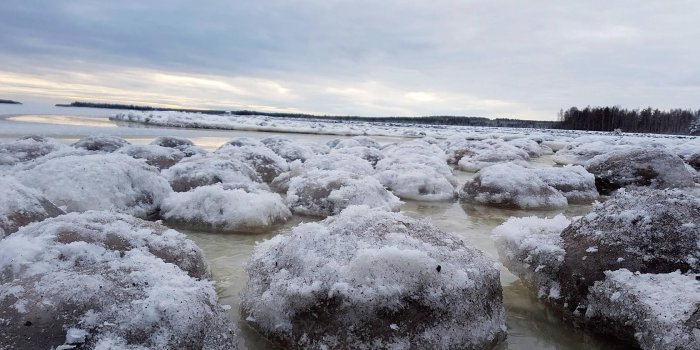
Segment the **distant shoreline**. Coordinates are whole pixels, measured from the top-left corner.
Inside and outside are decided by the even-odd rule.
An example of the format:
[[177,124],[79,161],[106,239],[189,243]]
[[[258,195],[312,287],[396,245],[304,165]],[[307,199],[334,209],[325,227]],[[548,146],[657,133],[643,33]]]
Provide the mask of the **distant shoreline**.
[[20,104],[20,105],[23,103],[16,101],[10,100],[0,99],[0,104]]
[[506,127],[545,129],[555,129],[558,123],[554,121],[544,121],[501,118],[492,119],[481,117],[451,116],[394,117],[374,117],[318,115],[294,113],[264,112],[260,111],[242,110],[235,111],[177,108],[168,108],[121,104],[83,102],[78,101],[68,104],[56,104],[57,107],[79,107],[124,110],[151,111],[163,111],[197,113],[216,115],[231,115],[238,116],[255,115],[279,118],[344,122],[348,121],[361,122],[370,122],[405,124],[412,124],[458,126]]

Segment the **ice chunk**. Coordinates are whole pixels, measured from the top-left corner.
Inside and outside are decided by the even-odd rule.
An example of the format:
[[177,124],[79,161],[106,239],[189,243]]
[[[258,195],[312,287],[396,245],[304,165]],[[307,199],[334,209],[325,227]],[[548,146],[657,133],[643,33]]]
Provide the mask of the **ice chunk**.
[[64,213],[37,191],[29,188],[23,185],[10,177],[0,176],[0,239],[16,231],[21,227],[32,222],[41,221],[47,218],[57,216]]
[[26,186],[39,190],[48,199],[57,206],[63,208],[67,211],[108,210],[131,214],[140,217],[146,217],[154,213],[162,201],[171,191],[167,181],[158,173],[157,169],[131,157],[119,154],[90,154],[90,155],[58,157],[41,162],[17,173],[15,177]]
[[52,139],[39,136],[28,136],[20,138],[15,141],[4,143],[0,143],[0,166],[10,166],[35,159],[68,147],[59,143]]
[[544,183],[554,188],[563,194],[567,199],[568,203],[590,203],[598,197],[598,192],[596,188],[594,175],[588,172],[582,166],[572,166],[568,165],[560,168],[540,168],[532,170]]
[[245,184],[260,183],[261,179],[251,167],[242,161],[223,154],[208,154],[206,155],[189,157],[184,159],[174,166],[162,172],[163,176],[169,181],[174,191],[181,192],[189,191],[194,188],[218,183],[231,184]]
[[260,143],[256,145],[249,144],[253,142],[238,139],[228,143],[219,148],[216,153],[226,155],[245,163],[255,170],[258,175],[263,181],[268,183],[281,174],[289,170],[287,161],[265,146]]
[[286,220],[292,215],[279,195],[264,191],[247,190],[239,188],[230,188],[225,185],[217,184],[206,186],[198,187],[188,192],[173,193],[162,202],[161,215],[167,222],[177,223],[178,225],[209,230],[232,231],[255,231]]
[[84,149],[89,151],[93,151],[106,153],[110,153],[115,151],[125,146],[130,145],[130,143],[122,138],[117,136],[105,135],[98,135],[94,136],[88,136],[83,138],[72,144],[73,147],[80,149]]
[[136,159],[144,159],[147,164],[154,166],[160,169],[166,169],[174,165],[185,157],[184,153],[174,148],[170,148],[154,145],[129,145],[121,148],[116,152],[128,155]]
[[311,158],[314,154],[313,150],[308,147],[295,142],[283,136],[273,136],[275,137],[270,137],[260,140],[262,143],[287,161],[301,160],[302,162],[309,158]]
[[412,219],[401,214],[374,210],[367,207],[349,207],[339,215],[320,222],[300,225],[289,232],[258,244],[246,268],[249,280],[241,296],[243,317],[264,334],[290,348],[317,348],[325,346],[332,348],[489,348],[503,337],[505,327],[498,268],[479,252],[467,246],[460,238],[441,231],[426,221]]

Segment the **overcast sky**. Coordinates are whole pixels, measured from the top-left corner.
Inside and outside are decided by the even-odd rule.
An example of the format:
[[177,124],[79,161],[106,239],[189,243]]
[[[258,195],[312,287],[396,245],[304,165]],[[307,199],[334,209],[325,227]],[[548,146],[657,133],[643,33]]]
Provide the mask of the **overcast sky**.
[[212,108],[276,110],[349,115],[456,115],[553,119],[560,108],[590,105],[620,105],[624,107],[700,108],[700,1],[547,1],[525,0],[453,1],[379,1],[289,1],[65,0],[3,0],[0,6],[0,98],[59,101],[90,100]]

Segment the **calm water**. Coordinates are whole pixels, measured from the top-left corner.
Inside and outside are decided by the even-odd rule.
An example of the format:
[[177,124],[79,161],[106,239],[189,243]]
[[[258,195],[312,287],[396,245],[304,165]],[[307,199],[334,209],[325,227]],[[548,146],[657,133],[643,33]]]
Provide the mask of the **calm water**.
[[[11,140],[27,134],[37,134],[51,136],[68,143],[88,135],[101,134],[121,136],[135,143],[146,143],[159,136],[176,136],[187,137],[201,147],[212,150],[234,137],[248,137],[263,138],[272,134],[244,131],[226,131],[179,129],[133,125],[112,122],[105,117],[114,111],[82,109],[57,109],[49,106],[40,111],[30,106],[0,107],[0,114],[30,114],[24,116],[0,117],[0,140]],[[562,323],[554,314],[537,301],[529,291],[515,277],[503,268],[501,274],[505,306],[507,311],[508,338],[498,349],[613,349],[617,346],[609,340],[593,336]],[[458,203],[409,202],[403,204],[402,211],[413,217],[428,218],[441,229],[458,234],[476,248],[497,260],[497,254],[490,233],[492,229],[512,216],[531,216],[550,217],[563,212],[566,216],[582,215],[589,210],[590,206],[572,206],[562,211],[532,212],[516,210],[502,210],[475,205],[465,205]],[[243,266],[253,250],[255,243],[286,231],[299,223],[313,219],[295,217],[287,223],[263,234],[224,234],[183,230],[202,248],[217,283],[217,289],[222,303],[231,305],[231,318],[238,321],[239,292],[247,280]],[[247,346],[252,349],[273,349],[273,346],[239,321]],[[287,134],[289,138],[306,142],[324,142],[336,136]],[[532,162],[534,166],[543,167],[554,166],[550,157],[542,157]],[[457,171],[457,177],[463,182],[473,175]],[[397,138],[375,138],[381,143],[394,142]],[[45,115],[39,113],[51,113],[60,115]]]

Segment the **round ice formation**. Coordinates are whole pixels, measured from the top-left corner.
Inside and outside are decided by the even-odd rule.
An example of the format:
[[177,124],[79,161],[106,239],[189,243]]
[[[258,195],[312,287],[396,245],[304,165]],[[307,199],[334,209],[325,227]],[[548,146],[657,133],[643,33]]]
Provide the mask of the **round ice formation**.
[[225,144],[215,152],[219,154],[224,154],[248,164],[258,175],[263,181],[268,183],[278,176],[282,173],[288,171],[289,167],[285,159],[284,159],[265,146],[258,142],[258,145],[245,144],[241,138]]
[[544,183],[554,188],[560,192],[566,197],[569,204],[576,203],[592,203],[599,195],[595,183],[595,179],[594,175],[588,172],[582,166],[575,166],[567,165],[563,167],[541,168],[532,170]]
[[27,136],[11,142],[4,143],[0,143],[0,166],[9,166],[35,159],[56,151],[66,148],[68,147],[58,143],[52,139],[39,136]]
[[568,206],[567,199],[558,191],[544,182],[532,170],[510,163],[504,163],[490,166],[480,170],[472,180],[467,181],[459,194],[460,199],[486,205],[508,208],[531,209],[556,209]]
[[319,170],[308,170],[299,176],[291,178],[286,200],[289,207],[294,213],[315,216],[326,216],[336,214],[345,208],[352,205],[365,205],[375,209],[394,211],[398,209],[402,201],[384,188],[376,179],[343,171]]
[[3,335],[0,339],[0,347],[44,349],[75,346],[98,348],[111,344],[121,348],[173,348],[214,349],[235,347],[231,325],[218,301],[213,285],[205,279],[208,274],[200,251],[195,244],[179,232],[125,215],[92,211],[64,215],[26,226],[0,242],[0,318],[3,324]]
[[371,175],[374,173],[374,169],[370,163],[364,159],[350,154],[339,153],[333,152],[334,153],[314,156],[303,163],[303,168],[310,170],[314,169],[325,170],[334,170],[345,171],[359,175]]
[[199,229],[225,231],[254,231],[268,227],[273,224],[286,221],[291,215],[289,210],[279,195],[264,191],[239,188],[232,188],[226,185],[218,184],[198,187],[188,192],[177,192],[173,193],[163,201],[161,208],[161,217],[168,222]]
[[[512,218],[494,230],[499,256],[506,267],[549,302],[585,322],[597,331],[637,341],[645,349],[676,349],[669,345],[698,339],[692,328],[697,328],[697,319],[689,316],[698,313],[698,292],[692,281],[700,272],[700,193],[696,190],[669,189],[665,190],[643,189],[619,191],[605,203],[596,205],[591,213],[572,222],[560,216],[553,219],[525,218]],[[677,334],[669,339],[666,334]]]
[[258,244],[247,266],[249,281],[242,293],[241,308],[248,322],[267,336],[288,348],[450,348],[489,349],[503,337],[505,328],[499,272],[495,264],[478,251],[467,246],[460,238],[441,231],[428,222],[409,218],[401,214],[374,210],[367,207],[350,207],[338,215],[317,223],[303,224],[284,234]]
[[12,178],[8,177],[0,177],[0,239],[16,231],[21,227],[26,225],[32,222],[41,221],[47,218],[63,214],[63,211],[58,208],[37,191],[24,186]]
[[119,154],[90,154],[79,156],[73,155],[46,160],[18,173],[15,177],[26,186],[37,189],[54,204],[66,211],[109,210],[125,213],[140,217],[147,217],[157,210],[161,201],[172,191],[167,181],[158,173],[157,169],[131,157]]
[[163,171],[162,174],[170,183],[174,191],[179,192],[185,192],[197,187],[219,183],[230,184],[245,184],[260,183],[261,179],[252,168],[245,163],[239,160],[224,154],[209,154],[205,155],[189,157],[184,159],[172,167]]
[[527,138],[517,138],[507,142],[507,144],[511,145],[526,152],[529,157],[540,157],[540,156],[553,153],[551,149],[547,146],[543,146],[539,143],[534,140]]
[[152,145],[176,149],[180,151],[187,157],[199,154],[206,154],[207,152],[203,149],[199,147],[194,145],[192,141],[184,138],[169,136],[164,136],[154,139],[150,144]]
[[73,147],[90,151],[95,151],[99,152],[110,153],[115,151],[120,148],[131,144],[122,138],[117,136],[99,135],[97,136],[88,136],[83,138],[72,144]]
[[402,199],[432,201],[454,200],[455,196],[455,191],[454,184],[447,178],[429,166],[421,164],[393,164],[388,169],[378,170],[375,176],[383,186]]
[[346,147],[334,149],[329,153],[334,154],[346,154],[355,156],[363,159],[370,163],[372,166],[376,166],[379,161],[384,158],[383,153],[377,148],[368,147],[360,146],[355,147]]
[[280,136],[273,136],[275,137],[270,137],[260,140],[262,143],[284,159],[290,162],[297,160],[304,161],[314,155],[314,153],[309,147],[294,142],[286,137]]
[[647,149],[634,148],[611,152],[595,157],[586,163],[586,170],[594,174],[596,178],[596,186],[601,194],[608,194],[622,187],[633,186],[649,186],[656,188],[689,187],[694,186],[694,180],[692,175],[685,167],[683,160],[679,157],[666,151],[655,149]]
[[116,152],[121,153],[131,156],[136,159],[144,159],[147,164],[154,166],[160,169],[166,169],[174,165],[185,157],[184,153],[174,148],[171,148],[154,145],[129,145],[123,147]]

